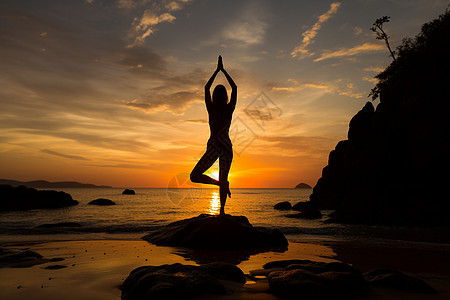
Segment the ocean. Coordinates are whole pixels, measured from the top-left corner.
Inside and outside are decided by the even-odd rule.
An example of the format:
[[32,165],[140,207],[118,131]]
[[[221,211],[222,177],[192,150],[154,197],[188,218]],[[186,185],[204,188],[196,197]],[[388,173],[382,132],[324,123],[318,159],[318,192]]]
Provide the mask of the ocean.
[[[0,242],[25,241],[82,240],[109,239],[138,239],[151,229],[166,225],[175,221],[196,216],[203,213],[210,214],[218,214],[220,206],[218,189],[210,188],[135,188],[136,195],[122,195],[123,188],[65,188],[58,189],[70,194],[80,204],[68,208],[48,210],[34,210],[18,212],[0,212]],[[331,224],[324,221],[332,211],[322,211],[324,217],[320,220],[309,220],[284,217],[296,211],[274,210],[274,205],[279,202],[288,201],[292,204],[308,201],[312,189],[291,189],[231,189],[232,197],[227,200],[225,213],[246,216],[252,225],[279,229],[291,241],[343,239],[358,241],[362,239],[397,240],[448,243],[447,239],[442,239],[442,235],[448,236],[448,229],[437,230],[432,228],[422,228]],[[74,222],[82,226],[60,229],[40,229],[35,227],[45,224],[52,224],[62,222]],[[98,198],[106,198],[116,202],[115,206],[104,206],[88,205],[88,202]]]

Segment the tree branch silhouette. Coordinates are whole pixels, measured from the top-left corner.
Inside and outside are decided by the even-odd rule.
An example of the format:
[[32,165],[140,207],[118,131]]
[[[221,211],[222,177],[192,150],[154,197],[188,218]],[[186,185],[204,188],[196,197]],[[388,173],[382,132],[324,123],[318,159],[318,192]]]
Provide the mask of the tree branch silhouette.
[[369,29],[372,31],[376,33],[376,39],[380,40],[384,40],[390,53],[390,56],[394,59],[392,60],[396,61],[395,53],[391,48],[389,42],[389,37],[383,29],[383,24],[389,22],[390,17],[388,16],[383,16],[383,17],[376,19],[376,20],[373,24],[373,26]]

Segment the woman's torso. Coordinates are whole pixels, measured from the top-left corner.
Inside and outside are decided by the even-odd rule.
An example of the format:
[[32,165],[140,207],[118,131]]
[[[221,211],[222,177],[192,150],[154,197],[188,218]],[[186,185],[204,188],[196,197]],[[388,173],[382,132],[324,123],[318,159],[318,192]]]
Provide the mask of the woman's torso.
[[229,129],[231,124],[232,118],[232,112],[226,107],[221,110],[218,110],[214,107],[210,110],[209,115],[210,139],[211,140],[219,140],[225,142],[231,142],[229,136]]

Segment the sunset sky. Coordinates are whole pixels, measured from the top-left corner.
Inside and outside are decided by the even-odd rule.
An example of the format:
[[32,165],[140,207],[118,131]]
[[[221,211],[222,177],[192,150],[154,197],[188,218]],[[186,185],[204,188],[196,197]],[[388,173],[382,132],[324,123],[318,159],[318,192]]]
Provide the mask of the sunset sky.
[[[314,186],[327,162],[328,154],[338,141],[346,138],[349,119],[369,101],[367,96],[374,84],[373,77],[391,62],[383,42],[377,40],[369,29],[376,18],[386,15],[391,16],[391,22],[384,25],[395,48],[405,36],[412,37],[419,32],[421,25],[437,17],[449,5],[447,0],[292,1],[274,0],[267,1],[145,0],[96,0],[52,1],[1,0],[0,6],[0,178],[23,180],[75,181],[124,187],[167,187],[170,182],[183,182],[205,149],[209,131],[203,93],[203,88],[216,66],[218,54],[222,55],[225,67],[238,85],[238,102],[230,132],[235,152],[230,174],[231,187],[292,187],[303,181]],[[221,74],[215,83],[227,83]]]

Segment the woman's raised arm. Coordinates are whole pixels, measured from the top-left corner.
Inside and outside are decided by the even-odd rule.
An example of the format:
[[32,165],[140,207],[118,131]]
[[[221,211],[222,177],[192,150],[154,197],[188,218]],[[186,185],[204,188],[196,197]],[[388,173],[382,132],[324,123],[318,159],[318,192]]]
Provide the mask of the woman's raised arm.
[[219,68],[217,68],[214,72],[211,77],[208,81],[205,86],[205,103],[208,111],[210,111],[211,105],[212,104],[211,95],[210,89],[213,82],[216,76],[219,71]]
[[221,69],[229,83],[232,89],[229,105],[234,111],[236,105],[237,99],[237,86],[231,77],[222,66],[222,69]]

